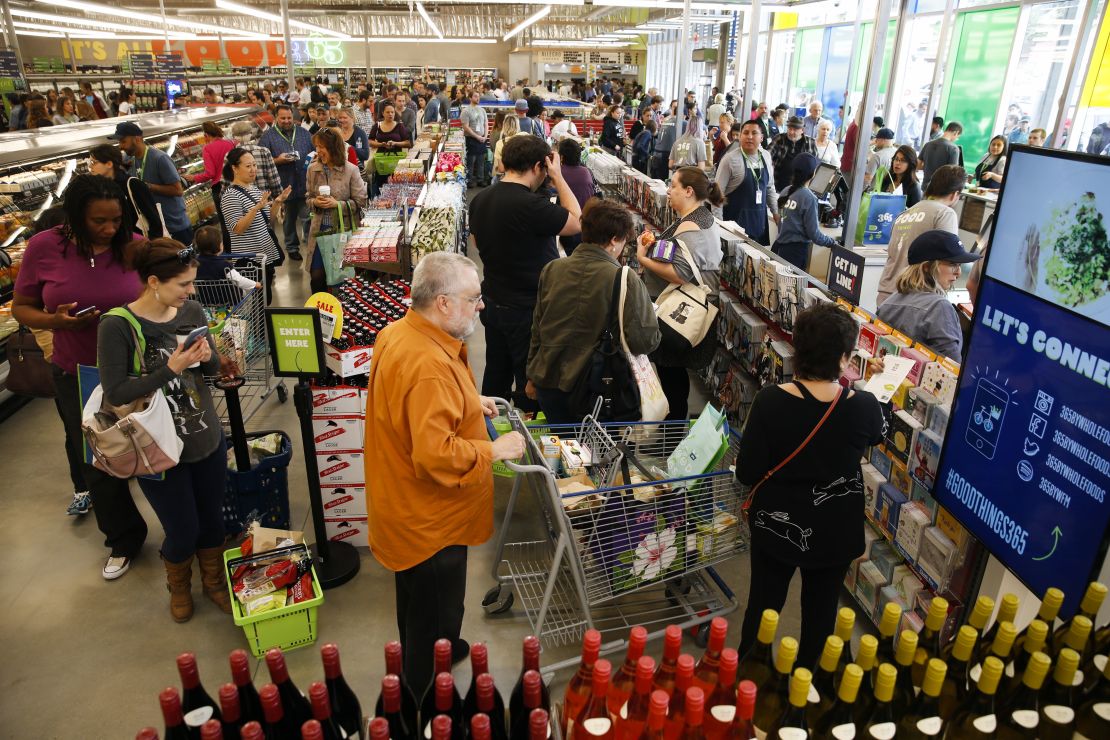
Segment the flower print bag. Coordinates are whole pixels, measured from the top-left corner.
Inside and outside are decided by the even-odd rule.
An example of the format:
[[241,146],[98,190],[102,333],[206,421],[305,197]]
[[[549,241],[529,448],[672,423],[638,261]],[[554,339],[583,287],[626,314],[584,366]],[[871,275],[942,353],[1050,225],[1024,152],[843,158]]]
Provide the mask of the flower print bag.
[[[117,406],[110,404],[104,396],[102,385],[96,384],[83,408],[82,417],[82,432],[95,467],[114,477],[128,479],[132,477],[159,474],[177,465],[183,448],[183,442],[178,435],[167,400],[161,388],[128,404]],[[146,344],[138,320],[126,308],[113,308],[106,314],[123,318],[129,323],[135,348],[132,371],[135,376],[147,375],[144,357]]]

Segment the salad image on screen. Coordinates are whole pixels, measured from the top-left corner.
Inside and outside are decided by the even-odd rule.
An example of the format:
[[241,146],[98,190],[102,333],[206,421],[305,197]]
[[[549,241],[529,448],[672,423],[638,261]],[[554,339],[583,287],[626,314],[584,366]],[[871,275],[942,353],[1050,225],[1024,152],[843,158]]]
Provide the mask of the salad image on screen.
[[1110,291],[1110,246],[1102,213],[1098,210],[1094,193],[1087,192],[1071,205],[1056,209],[1051,220],[1042,229],[1041,248],[1048,256],[1045,266],[1045,281],[1057,294],[1064,305],[1075,307],[1102,298]]

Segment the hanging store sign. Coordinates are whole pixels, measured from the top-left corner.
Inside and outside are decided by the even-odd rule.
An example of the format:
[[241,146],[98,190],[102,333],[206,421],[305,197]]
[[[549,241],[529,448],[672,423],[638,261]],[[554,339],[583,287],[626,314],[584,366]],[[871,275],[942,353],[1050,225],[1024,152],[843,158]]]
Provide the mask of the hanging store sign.
[[839,295],[847,299],[854,305],[859,305],[861,298],[865,258],[854,251],[837,245],[832,250],[828,286]]
[[1110,239],[1105,226],[1110,210],[1110,160],[1055,150],[1016,146],[1010,154],[970,336],[937,478],[935,498],[1036,594],[1054,585],[1066,593],[1063,617],[1074,612],[1089,580],[1095,576],[1105,555],[1107,527],[1110,517],[1110,393]]

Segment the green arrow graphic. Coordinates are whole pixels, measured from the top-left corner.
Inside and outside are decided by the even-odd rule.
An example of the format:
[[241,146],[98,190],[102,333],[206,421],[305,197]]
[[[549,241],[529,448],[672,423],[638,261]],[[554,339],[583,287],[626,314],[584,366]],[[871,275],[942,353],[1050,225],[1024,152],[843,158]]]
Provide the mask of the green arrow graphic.
[[1044,556],[1031,559],[1037,561],[1045,560],[1052,556],[1057,546],[1062,533],[1058,525],[1052,531],[1054,538],[1054,542],[1051,550]]

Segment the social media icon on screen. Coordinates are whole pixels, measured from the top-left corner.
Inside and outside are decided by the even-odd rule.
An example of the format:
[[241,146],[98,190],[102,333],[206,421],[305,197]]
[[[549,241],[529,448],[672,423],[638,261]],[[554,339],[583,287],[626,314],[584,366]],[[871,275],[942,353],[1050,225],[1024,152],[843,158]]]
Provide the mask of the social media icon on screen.
[[1025,455],[1031,457],[1037,455],[1040,451],[1039,445],[1026,437],[1024,441],[1023,451]]
[[1031,481],[1034,476],[1034,470],[1031,464],[1025,460],[1020,460],[1017,466],[1017,473],[1020,479],[1025,482]]
[[1009,393],[985,378],[979,378],[971,412],[964,440],[988,460],[993,460],[996,448],[1009,399]]
[[1030,420],[1028,431],[1039,439],[1043,439],[1047,426],[1047,420],[1039,415],[1034,413]]
[[1042,414],[1047,415],[1051,414],[1052,409],[1054,402],[1054,397],[1042,391],[1038,390],[1034,405],[1036,410]]

